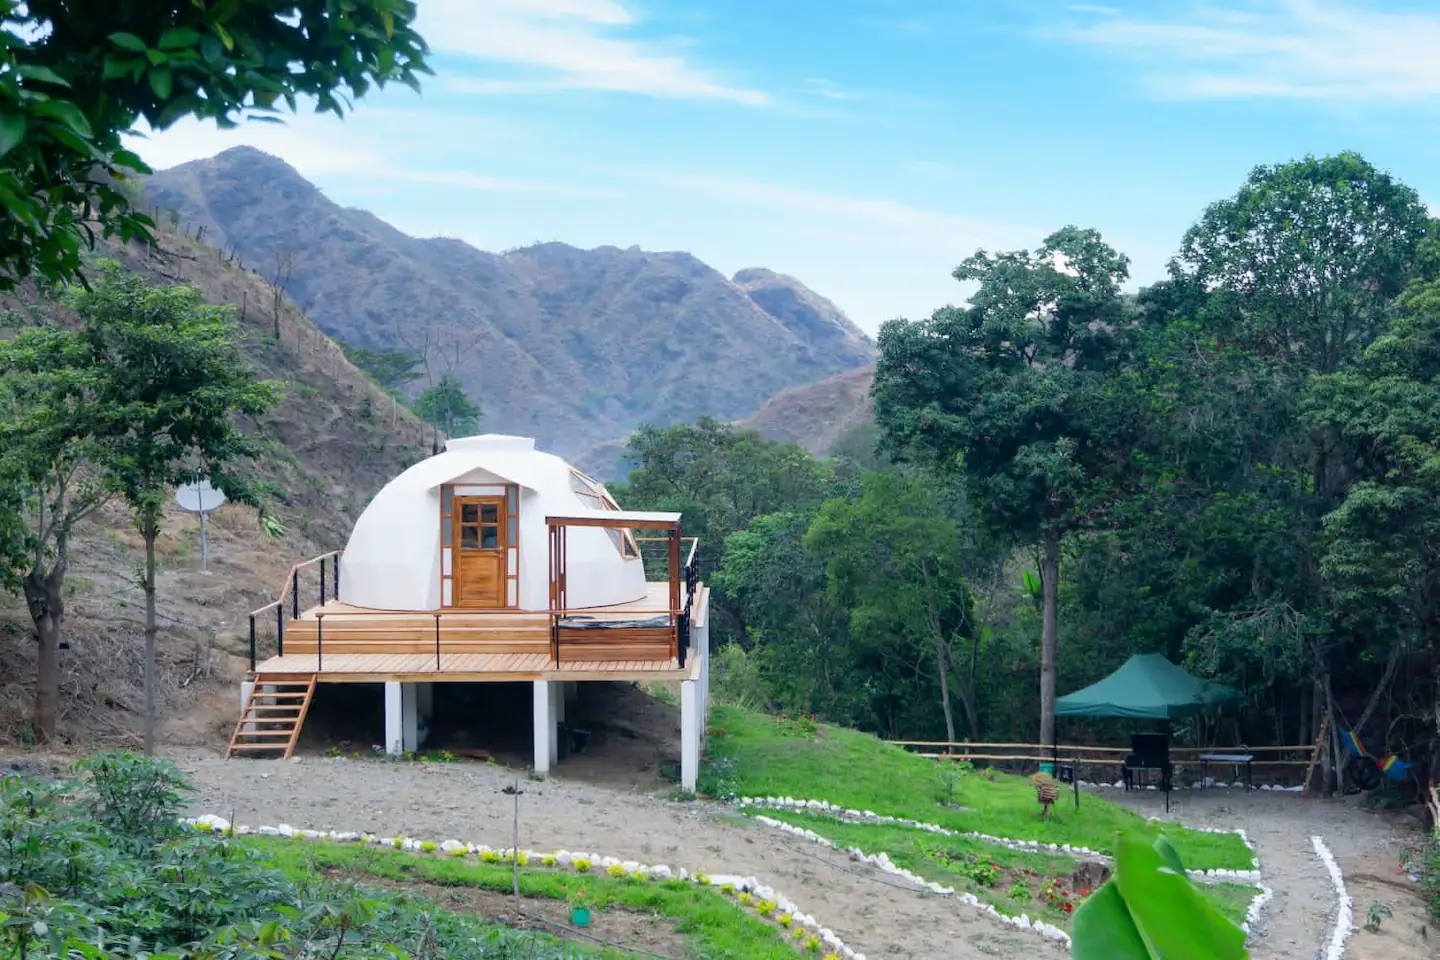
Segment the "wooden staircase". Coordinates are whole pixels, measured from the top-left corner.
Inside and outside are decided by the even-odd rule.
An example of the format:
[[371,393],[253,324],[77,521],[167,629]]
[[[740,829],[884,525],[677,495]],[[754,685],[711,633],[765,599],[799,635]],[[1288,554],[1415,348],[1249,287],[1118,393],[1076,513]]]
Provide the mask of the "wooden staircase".
[[269,676],[257,675],[225,755],[227,759],[237,752],[283,751],[283,759],[291,758],[316,687],[316,674],[305,675]]

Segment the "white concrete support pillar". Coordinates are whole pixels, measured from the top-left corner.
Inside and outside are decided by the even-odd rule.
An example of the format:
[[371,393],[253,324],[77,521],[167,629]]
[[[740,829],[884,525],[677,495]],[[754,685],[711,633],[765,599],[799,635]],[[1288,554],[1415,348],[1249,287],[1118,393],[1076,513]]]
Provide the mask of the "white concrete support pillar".
[[389,681],[384,683],[385,713],[385,737],[384,744],[387,754],[393,757],[398,757],[403,753],[402,692],[403,683]]
[[[240,684],[240,703],[242,712],[242,716],[248,704],[251,693],[255,686],[254,681],[245,681]],[[244,728],[246,732],[253,732],[255,728],[254,723],[247,723]]]
[[698,681],[686,680],[681,683],[681,785],[683,790],[694,792],[698,781],[702,721],[700,711]]
[[401,683],[401,724],[402,751],[415,753],[420,747],[419,700],[418,683]]
[[534,681],[534,691],[533,700],[534,772],[538,774],[547,774],[556,762],[557,741],[555,732],[553,683],[547,681]]
[[698,686],[697,693],[699,705],[699,734],[702,748],[705,740],[710,710],[710,653],[708,621],[705,625],[696,630],[692,636],[693,653],[700,658],[697,681]]

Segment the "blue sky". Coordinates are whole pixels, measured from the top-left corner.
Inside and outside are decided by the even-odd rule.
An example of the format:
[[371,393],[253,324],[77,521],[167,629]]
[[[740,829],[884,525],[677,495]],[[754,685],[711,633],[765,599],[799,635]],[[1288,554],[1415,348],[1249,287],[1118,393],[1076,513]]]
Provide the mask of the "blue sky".
[[303,113],[282,126],[252,123],[230,132],[187,121],[137,145],[152,166],[165,167],[245,142],[283,157],[341,204],[363,207],[415,235],[459,237],[487,250],[502,250],[540,241],[689,250],[724,273],[759,265],[791,274],[833,300],[868,332],[893,315],[916,318],[967,295],[949,271],[973,250],[1030,247],[1067,222],[1097,228],[1131,259],[1136,283],[1157,280],[1181,235],[1208,202],[1233,193],[1253,165],[1354,148],[1414,187],[1433,205],[1440,195],[1440,5],[1418,0],[1139,0],[1101,5],[1027,0],[420,0],[419,28],[432,46],[435,73],[418,96],[404,87],[366,97],[345,121]]

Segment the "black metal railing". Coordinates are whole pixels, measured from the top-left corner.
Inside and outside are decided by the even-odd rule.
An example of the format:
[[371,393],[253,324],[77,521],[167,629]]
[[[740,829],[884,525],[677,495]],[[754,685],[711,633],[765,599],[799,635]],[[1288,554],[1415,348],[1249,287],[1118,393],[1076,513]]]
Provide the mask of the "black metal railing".
[[[318,567],[318,597],[321,608],[332,599],[338,600],[340,589],[340,564],[343,551],[333,551],[293,566],[277,599],[249,613],[249,647],[250,671],[254,671],[260,659],[260,640],[257,629],[257,618],[267,614],[272,608],[275,612],[275,654],[283,657],[286,620],[299,620],[302,612],[300,597],[302,584],[301,572],[311,567]],[[323,629],[317,623],[317,638]],[[317,646],[317,667],[320,662]]]
[[691,548],[681,571],[684,588],[684,597],[683,608],[677,619],[677,662],[680,667],[685,667],[691,640],[691,620],[694,596],[699,584],[698,551],[698,540],[692,541]]

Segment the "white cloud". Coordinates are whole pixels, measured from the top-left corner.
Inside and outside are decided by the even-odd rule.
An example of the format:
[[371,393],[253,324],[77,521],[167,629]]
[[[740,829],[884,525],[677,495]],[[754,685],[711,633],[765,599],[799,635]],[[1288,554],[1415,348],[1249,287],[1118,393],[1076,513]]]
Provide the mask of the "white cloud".
[[[1027,227],[909,206],[894,200],[826,193],[738,178],[705,174],[682,174],[652,171],[634,174],[639,183],[696,196],[789,211],[817,218],[816,229],[824,229],[825,223],[857,231],[856,236],[868,236],[872,243],[884,240],[905,245],[969,253],[978,246],[1003,247],[1034,242],[1041,233]],[[876,226],[890,232],[882,237],[875,236]]]
[[1087,24],[1059,31],[1068,40],[1103,48],[1150,64],[1148,83],[1157,96],[1180,99],[1298,99],[1361,102],[1432,100],[1440,91],[1440,13],[1390,13],[1343,0],[1225,0],[1225,4],[1193,4],[1187,13],[1171,17],[1102,16]]
[[245,122],[230,130],[220,130],[211,123],[188,119],[148,138],[130,138],[128,144],[154,169],[163,169],[193,160],[207,158],[238,145],[251,146],[282,159],[309,180],[338,176],[360,177],[372,182],[439,184],[464,190],[538,193],[559,196],[613,199],[622,196],[616,191],[538,179],[488,175],[468,170],[427,169],[416,164],[415,150],[434,142],[437,122],[443,129],[444,118],[433,120],[418,112],[393,111],[382,108],[366,110],[366,123],[344,122],[329,115],[301,114],[288,117],[287,124]]
[[452,80],[452,88],[477,92],[513,92],[529,89],[578,88],[634,93],[666,98],[723,100],[749,105],[764,105],[769,99],[764,92],[728,84],[657,41],[638,39],[624,32],[637,26],[639,19],[617,0],[427,0],[419,5],[417,28],[435,50],[467,56],[486,62],[511,64],[539,71],[537,78],[522,81]]

